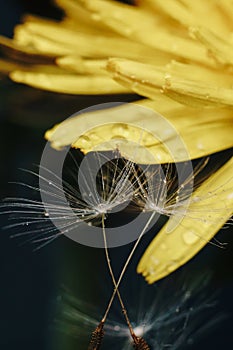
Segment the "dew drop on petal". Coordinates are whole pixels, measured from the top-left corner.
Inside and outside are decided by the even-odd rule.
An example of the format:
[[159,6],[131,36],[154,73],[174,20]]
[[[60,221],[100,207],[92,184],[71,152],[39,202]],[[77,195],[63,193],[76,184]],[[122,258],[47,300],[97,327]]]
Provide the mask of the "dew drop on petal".
[[198,142],[197,147],[199,150],[204,150],[204,147],[202,143],[200,142]]
[[81,148],[90,148],[92,144],[91,143],[91,139],[87,136],[84,135],[80,137],[79,140],[79,144]]
[[199,239],[198,235],[190,231],[188,231],[183,234],[183,239],[186,244],[189,245],[195,244]]
[[99,14],[93,13],[92,15],[91,13],[91,18],[95,21],[100,21],[101,18]]
[[167,271],[170,272],[172,272],[178,268],[178,263],[175,261],[171,261],[167,267]]
[[159,259],[158,259],[153,256],[150,257],[151,262],[155,265],[159,265],[160,262]]
[[129,128],[127,124],[123,124],[123,123],[121,124],[117,124],[114,126],[113,126],[112,130],[114,133],[115,134],[119,135],[119,137],[123,138],[127,138],[129,135]]
[[149,273],[150,275],[154,275],[156,273],[154,268],[152,267],[149,268]]
[[228,199],[232,199],[233,197],[233,192],[231,193],[227,196]]
[[160,246],[160,247],[162,250],[166,250],[167,248],[167,247],[163,242]]

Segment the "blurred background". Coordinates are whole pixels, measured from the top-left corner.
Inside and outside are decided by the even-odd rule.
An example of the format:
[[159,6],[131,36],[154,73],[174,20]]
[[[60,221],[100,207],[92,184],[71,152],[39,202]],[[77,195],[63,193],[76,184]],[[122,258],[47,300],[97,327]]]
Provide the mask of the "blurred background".
[[[82,246],[63,237],[35,253],[31,245],[22,245],[22,239],[10,239],[11,231],[3,228],[8,224],[6,216],[1,215],[0,256],[0,276],[1,280],[0,297],[0,333],[0,348],[6,350],[20,349],[29,350],[65,350],[81,350],[87,348],[87,338],[79,339],[64,334],[56,329],[54,319],[58,317],[60,289],[64,286],[79,300],[87,302],[90,307],[95,307],[100,319],[108,296],[103,292],[102,285],[111,286],[105,265],[103,251]],[[34,179],[18,169],[21,168],[31,170],[34,164],[39,164],[45,142],[43,136],[47,129],[79,110],[94,104],[111,101],[130,101],[136,99],[136,96],[103,96],[99,97],[59,95],[30,88],[26,86],[14,84],[7,79],[0,79],[0,158],[1,162],[0,183],[1,199],[8,197],[26,197],[26,188],[8,182],[21,182],[33,184]],[[226,314],[227,318],[214,328],[209,330],[193,344],[186,344],[183,349],[220,349],[218,348],[231,349],[233,342],[233,268],[233,247],[230,227],[221,231],[216,238],[228,244],[225,250],[209,245],[184,267],[166,279],[172,296],[176,293],[176,279],[186,275],[195,278],[204,270],[212,271],[212,279],[204,291],[207,298],[218,291],[218,310]],[[62,12],[53,6],[50,1],[11,0],[7,1],[0,0],[0,34],[11,37],[14,25],[19,22],[22,14],[28,12],[58,19],[62,18]],[[136,275],[136,266],[139,258],[155,232],[151,232],[145,237],[144,241],[133,260],[126,279],[131,281],[131,292],[126,288],[126,300],[132,297],[131,293],[135,294],[134,298],[140,302],[140,294],[137,298],[137,284],[145,285],[143,278]],[[116,272],[120,270],[122,262],[131,248],[130,246],[111,249],[111,253]],[[200,312],[200,325],[204,318]],[[119,342],[116,349],[122,348]]]

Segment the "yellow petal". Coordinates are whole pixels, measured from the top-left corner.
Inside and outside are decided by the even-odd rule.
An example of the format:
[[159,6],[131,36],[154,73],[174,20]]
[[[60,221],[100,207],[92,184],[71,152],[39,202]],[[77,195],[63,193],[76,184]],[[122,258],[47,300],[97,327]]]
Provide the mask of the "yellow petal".
[[9,61],[9,58],[8,60],[6,59],[0,58],[0,73],[2,73],[8,75],[8,73],[9,73],[14,70],[19,69],[23,69],[23,65],[21,65],[18,63],[12,62],[14,61]]
[[11,58],[16,59],[21,62],[25,64],[27,63],[44,64],[48,64],[53,62],[54,56],[46,55],[42,54],[32,47],[30,47],[18,44],[15,40],[9,39],[2,36],[0,36],[0,47],[5,54]]
[[[94,27],[93,25],[94,21],[90,22],[87,17],[88,17],[88,13],[80,7],[78,7],[78,10],[72,12],[75,16],[75,20],[74,18],[72,19],[68,17],[64,17],[63,19],[58,22],[58,21],[46,18],[45,18],[30,14],[26,14],[22,16],[22,18],[21,22],[25,25],[32,24],[32,23],[36,24],[40,24],[42,23],[45,25],[51,26],[55,26],[59,25],[59,27],[62,27],[70,30],[79,31],[89,34],[93,34],[98,35],[101,33],[107,35],[109,31],[102,31],[98,29],[96,25]],[[60,0],[65,2],[68,0]],[[53,1],[58,3],[60,1]]]
[[[198,0],[194,1],[184,0],[180,2],[176,0],[165,0],[167,1],[159,0],[145,0],[145,2],[150,4],[153,9],[158,11],[159,10],[163,12],[168,16],[179,22],[187,27],[191,26],[197,26],[202,25],[206,22],[207,27],[215,30],[217,28],[220,33],[225,34],[229,31],[229,27],[227,22],[226,24],[225,16],[221,15],[218,5],[215,1],[202,1]],[[206,19],[208,15],[208,22]],[[210,12],[212,16],[209,16]]]
[[99,0],[91,1],[93,0],[77,0],[77,3],[83,6],[90,14],[94,20],[98,23],[103,23],[112,29],[116,32],[125,36],[130,36],[136,28],[137,31],[140,28],[139,23],[143,23],[144,26],[143,31],[147,27],[153,27],[154,20],[148,13],[143,11],[137,7],[132,6],[118,2],[113,1]]
[[55,56],[68,55],[75,55],[93,58],[107,58],[113,56],[131,58],[136,58],[137,60],[145,62],[166,63],[170,61],[171,56],[163,53],[158,54],[156,49],[146,47],[145,45],[133,42],[124,38],[108,33],[104,35],[94,35],[67,28],[63,25],[55,22],[33,21],[28,21],[22,25],[18,25],[15,29],[15,40],[19,45],[23,45],[25,47],[32,47],[40,52],[47,54],[51,54]]
[[[150,11],[144,11],[143,8],[135,7],[112,1],[94,0],[96,1],[84,0],[79,0],[87,10],[98,18],[98,22],[105,23],[114,31],[130,39],[169,54],[173,55],[174,58],[179,57],[204,64],[209,65],[215,65],[214,61],[211,61],[204,46],[188,37],[185,38],[176,33],[176,27],[169,31],[169,28],[161,26],[158,19],[158,23],[156,23],[156,15]],[[143,25],[143,31],[141,26],[141,22]]]
[[42,30],[39,34],[31,30],[26,25],[20,25],[15,28],[15,34],[14,39],[16,44],[22,47],[27,47],[31,48],[40,54],[53,56],[54,57],[71,54],[75,51],[66,43],[58,42],[51,37],[49,38],[46,33],[45,35]]
[[193,35],[205,45],[209,51],[220,63],[228,65],[233,65],[233,49],[231,41],[230,43],[228,37],[220,37],[216,34],[207,29],[203,28],[198,28],[195,27],[191,28],[191,34]]
[[192,203],[189,208],[189,213],[195,212],[196,216],[194,220],[187,215],[178,226],[171,233],[167,233],[167,223],[162,229],[149,246],[140,261],[138,266],[137,271],[143,275],[149,283],[153,283],[158,280],[166,276],[184,264],[197,254],[214,236],[229,218],[232,214],[233,210],[233,183],[232,179],[233,165],[233,158],[202,184],[193,194],[193,198],[203,198],[203,200]]
[[[195,75],[191,79],[191,73],[189,79],[176,74],[170,73],[169,65],[167,68],[151,66],[146,64],[120,59],[110,59],[108,65],[108,70],[112,75],[114,79],[135,92],[142,95],[153,99],[156,94],[160,91],[178,102],[196,107],[201,106],[224,106],[233,107],[233,89],[219,83],[217,86],[208,81],[202,80],[195,80]],[[224,79],[224,74],[222,78]]]
[[34,87],[39,88],[50,91],[69,94],[106,94],[129,93],[129,90],[121,86],[106,76],[85,76],[73,74],[57,73],[58,74],[49,73],[45,73],[43,68],[40,72],[30,71],[22,71],[18,70],[14,71],[10,74],[10,78],[14,81],[19,83],[23,83]]
[[78,56],[64,56],[66,57],[61,57],[56,59],[56,61],[57,65],[61,67],[70,71],[76,72],[80,74],[88,74],[101,75],[101,74],[105,75],[107,74],[105,68],[107,60],[105,59],[88,59],[82,58]]
[[222,9],[223,13],[224,16],[225,14],[225,20],[227,21],[228,18],[228,22],[232,29],[233,17],[233,4],[232,0],[221,0],[218,4],[218,6]]
[[[221,109],[201,110],[194,109],[182,106],[163,96],[156,101],[144,100],[136,103],[146,108],[137,108],[137,105],[129,104],[113,108],[106,109],[103,111],[96,111],[78,115],[63,122],[46,133],[46,137],[51,143],[53,147],[59,149],[68,145],[79,148],[85,153],[95,150],[110,150],[118,148],[126,158],[132,148],[130,141],[149,150],[154,159],[159,159],[160,163],[174,162],[173,154],[169,153],[166,146],[176,140],[176,135],[180,136],[187,148],[189,156],[193,159],[207,155],[233,146],[233,140],[232,136],[233,130],[232,115],[231,111]],[[149,163],[153,162],[150,157],[138,151],[137,156],[134,160],[140,163]],[[156,119],[156,111],[162,113],[171,127],[169,131],[164,126],[163,120]],[[177,152],[176,156],[176,160],[182,161],[187,160],[187,153]],[[150,135],[159,135],[159,138],[153,137]],[[127,141],[130,143],[127,150]],[[81,134],[83,136],[78,139]]]
[[83,5],[74,0],[54,0],[54,1],[58,6],[62,8],[66,15],[66,17],[63,21],[64,24],[74,29],[81,29],[87,33],[109,33],[109,29],[105,24],[100,22],[96,20],[95,16],[94,16],[87,11],[85,9]]

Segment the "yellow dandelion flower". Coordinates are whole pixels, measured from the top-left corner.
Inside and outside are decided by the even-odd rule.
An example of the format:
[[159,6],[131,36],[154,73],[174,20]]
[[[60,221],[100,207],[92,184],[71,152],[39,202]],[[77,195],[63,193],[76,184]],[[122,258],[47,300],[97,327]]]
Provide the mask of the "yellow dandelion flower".
[[[148,107],[146,114],[137,113],[127,105],[107,109],[101,117],[101,126],[96,125],[95,120],[100,117],[100,111],[87,113],[68,120],[47,132],[46,137],[57,149],[70,144],[86,153],[104,143],[110,149],[116,146],[113,139],[120,135],[136,143],[140,137],[140,131],[133,127],[138,119],[144,119],[152,133],[156,130],[164,140],[163,122],[157,123],[151,117],[150,110],[161,113],[185,142],[191,160],[233,147],[233,115],[233,8],[231,0],[190,1],[186,0],[138,0],[134,6],[108,0],[55,0],[56,4],[63,9],[65,16],[61,22],[25,15],[22,24],[16,26],[13,40],[0,37],[0,45],[2,53],[0,68],[1,74],[8,74],[13,81],[46,90],[69,94],[98,94],[136,93],[146,98],[137,102],[139,106]],[[198,252],[215,234],[232,213],[232,193],[229,184],[232,171],[232,159],[210,179],[204,182],[198,191],[204,195],[209,192],[209,187],[222,189],[217,193],[218,201],[224,204],[219,212],[214,212],[215,220],[210,224],[198,220],[197,225],[186,218],[182,226],[178,226],[171,235],[165,235],[165,227],[151,244],[139,264],[138,271],[144,274],[149,282],[153,282],[179,267]],[[150,144],[150,138],[147,134],[140,143],[158,157],[160,164],[174,161],[158,140]],[[206,196],[206,207],[216,208],[216,197]],[[76,132],[76,125],[84,130],[84,134],[77,141]],[[187,155],[181,153],[176,160],[181,161],[187,160]],[[167,245],[166,254],[161,250],[162,242]],[[159,271],[152,261],[160,261]],[[148,158],[137,159],[142,163],[147,163]],[[192,227],[192,231],[186,232],[186,226]],[[186,245],[184,237],[192,243]],[[110,121],[117,123],[114,128]],[[194,192],[194,196],[198,196],[198,192]]]

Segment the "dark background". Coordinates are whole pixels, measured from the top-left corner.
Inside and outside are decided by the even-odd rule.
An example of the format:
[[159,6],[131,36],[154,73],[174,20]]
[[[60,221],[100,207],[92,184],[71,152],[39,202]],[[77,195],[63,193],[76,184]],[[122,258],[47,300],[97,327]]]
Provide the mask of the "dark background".
[[[45,350],[50,349],[63,350],[81,350],[80,340],[75,340],[59,333],[53,326],[53,321],[59,309],[56,302],[60,287],[64,285],[76,296],[81,300],[85,300],[91,304],[102,303],[100,285],[105,283],[107,271],[104,262],[104,256],[102,251],[81,246],[64,237],[37,252],[33,252],[30,245],[20,246],[20,240],[10,239],[10,234],[8,230],[2,229],[0,237],[0,276],[1,280],[0,297],[0,349],[9,350]],[[1,198],[10,197],[25,197],[25,190],[19,186],[8,183],[12,181],[31,183],[32,179],[18,168],[32,169],[34,164],[39,164],[41,153],[45,144],[43,137],[45,130],[78,110],[93,104],[110,101],[129,101],[136,98],[135,96],[95,97],[64,96],[35,90],[25,86],[15,85],[7,79],[0,81],[1,96],[0,109],[0,159],[1,163],[0,182],[0,190]],[[172,282],[175,277],[182,273],[195,276],[201,271],[207,269],[213,271],[213,279],[205,293],[210,296],[215,290],[219,292],[219,308],[229,314],[229,318],[196,342],[194,346],[187,346],[187,349],[231,349],[233,342],[232,328],[233,302],[232,298],[233,286],[233,277],[232,268],[233,256],[232,231],[230,227],[221,231],[217,237],[221,241],[229,243],[225,251],[209,245],[183,268],[169,277],[171,291],[171,295],[175,293],[176,286]],[[57,18],[61,18],[62,13],[51,5],[49,1],[7,1],[0,0],[0,33],[8,36],[12,35],[14,24],[19,22],[21,14],[25,12],[31,12]],[[120,263],[130,248],[129,246],[111,250],[112,258],[115,263],[116,270],[120,270]],[[136,255],[127,276],[135,274],[136,263],[155,232],[148,234]],[[0,216],[1,226],[8,225],[6,216]],[[141,277],[135,277],[131,281],[138,280],[144,283]],[[202,318],[200,314],[200,324]]]

